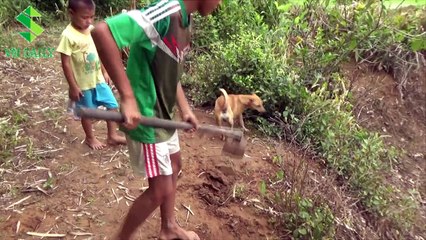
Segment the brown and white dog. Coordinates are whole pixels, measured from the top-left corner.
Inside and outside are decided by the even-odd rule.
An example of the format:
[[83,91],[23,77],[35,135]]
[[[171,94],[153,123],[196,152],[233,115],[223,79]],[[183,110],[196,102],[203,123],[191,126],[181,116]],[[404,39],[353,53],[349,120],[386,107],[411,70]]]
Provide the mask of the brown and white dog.
[[222,88],[218,89],[224,94],[216,99],[215,104],[214,113],[217,125],[222,126],[223,121],[228,122],[233,129],[235,119],[238,119],[240,125],[244,131],[249,131],[244,125],[243,116],[243,112],[248,108],[256,110],[259,112],[264,112],[266,111],[263,105],[263,101],[255,94],[243,95],[236,95],[232,94],[228,95],[226,91]]

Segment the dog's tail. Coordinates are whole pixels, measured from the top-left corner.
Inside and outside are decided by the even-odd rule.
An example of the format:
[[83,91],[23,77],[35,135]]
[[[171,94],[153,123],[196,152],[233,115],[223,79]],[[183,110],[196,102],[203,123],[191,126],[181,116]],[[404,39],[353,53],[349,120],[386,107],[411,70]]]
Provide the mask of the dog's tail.
[[224,88],[219,88],[219,89],[222,93],[224,97],[225,101],[224,107],[223,109],[225,112],[228,108],[229,107],[228,102],[228,95],[226,91],[227,90],[222,89]]

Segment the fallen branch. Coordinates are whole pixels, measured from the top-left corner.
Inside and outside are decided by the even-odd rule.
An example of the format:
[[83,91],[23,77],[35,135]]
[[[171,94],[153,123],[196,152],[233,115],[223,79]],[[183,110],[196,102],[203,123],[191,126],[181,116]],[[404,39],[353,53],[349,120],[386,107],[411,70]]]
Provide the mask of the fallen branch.
[[21,172],[28,172],[33,171],[44,170],[48,170],[48,171],[51,169],[44,167],[36,166],[35,168],[22,170]]
[[116,199],[117,203],[118,205],[120,200],[118,197],[115,192],[113,188],[111,188],[112,192]]
[[261,210],[270,214],[270,215],[277,216],[281,216],[283,213],[275,211],[272,207],[267,208],[263,208],[263,207],[256,204],[254,204],[254,208],[255,207]]
[[78,206],[81,206],[82,199],[84,190],[80,193],[79,199]]
[[81,231],[85,231],[85,229],[77,226],[78,225],[75,225],[71,223],[65,219],[64,218],[64,222],[70,225],[76,229]]
[[93,233],[78,232],[70,232],[69,234],[73,235],[74,236],[93,236]]
[[0,173],[1,173],[5,172],[10,174],[14,172],[10,171],[12,170],[0,168]]
[[134,202],[135,200],[135,199],[130,197],[130,196],[125,195],[124,198],[125,198],[130,201]]
[[194,215],[194,214],[192,210],[191,210],[189,205],[188,207],[183,204],[182,205],[187,211],[191,213],[191,215],[195,216]]
[[18,234],[20,229],[21,222],[19,220],[17,223],[16,230],[16,234]]
[[116,151],[110,159],[109,162],[112,162],[113,160],[120,151]]
[[42,233],[32,232],[28,232],[25,234],[32,236],[43,237],[47,237],[47,238],[51,237],[52,238],[64,237],[67,235],[65,234],[56,234]]
[[60,138],[45,130],[41,129],[41,131],[57,139],[58,140],[60,140]]
[[64,175],[65,176],[67,176],[74,172],[77,168],[77,166],[75,166],[72,170]]
[[42,154],[55,152],[63,150],[63,148],[57,148],[59,149],[47,150],[39,150],[34,152],[35,154],[40,155]]
[[109,205],[115,202],[117,202],[117,199],[119,201],[123,199],[123,197],[119,197],[119,198],[114,200],[107,203]]
[[36,186],[36,189],[41,192],[48,196],[50,195],[45,191],[45,190],[38,186]]
[[5,210],[7,210],[13,207],[14,206],[19,204],[25,201],[30,198],[31,198],[31,195],[28,196],[12,204],[5,208]]

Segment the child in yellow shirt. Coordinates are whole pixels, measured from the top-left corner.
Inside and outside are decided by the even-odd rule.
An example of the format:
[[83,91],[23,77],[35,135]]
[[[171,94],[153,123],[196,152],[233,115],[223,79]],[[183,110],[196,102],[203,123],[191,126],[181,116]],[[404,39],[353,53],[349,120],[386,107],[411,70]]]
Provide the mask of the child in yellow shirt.
[[[57,50],[61,55],[61,59],[63,71],[69,85],[69,96],[71,100],[75,102],[76,107],[96,108],[103,106],[110,110],[114,110],[118,109],[118,104],[109,86],[110,80],[108,74],[100,62],[96,48],[90,33],[93,28],[93,20],[95,13],[95,3],[91,0],[70,0],[68,6],[71,22],[62,33],[60,42]],[[92,129],[92,121],[89,119],[80,119],[86,136],[85,143],[90,147],[97,150],[105,147],[105,144],[100,142],[94,135]],[[125,138],[117,134],[117,126],[115,122],[107,121],[108,135],[107,143],[111,145],[126,144]]]

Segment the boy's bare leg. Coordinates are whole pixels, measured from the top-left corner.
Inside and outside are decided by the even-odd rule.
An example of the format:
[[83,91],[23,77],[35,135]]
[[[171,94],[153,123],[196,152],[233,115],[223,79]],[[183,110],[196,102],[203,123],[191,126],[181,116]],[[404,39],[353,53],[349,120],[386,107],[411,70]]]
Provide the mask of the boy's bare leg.
[[173,184],[172,182],[173,189],[171,193],[167,196],[164,203],[160,206],[161,214],[161,228],[160,235],[159,239],[165,240],[174,239],[197,240],[201,239],[196,233],[192,231],[187,231],[183,229],[177,224],[174,210],[175,204],[175,200],[177,185],[178,174],[181,169],[181,158],[180,152],[175,153],[170,156],[172,165],[173,173],[172,178]]
[[91,148],[97,150],[101,149],[105,147],[105,145],[103,144],[94,136],[92,128],[92,123],[90,119],[86,119],[82,118],[81,120],[82,126],[86,136],[85,139],[85,143]]
[[[110,145],[113,145],[126,144],[126,140],[125,137],[118,135],[117,130],[117,123],[112,121],[107,121],[107,125],[108,133],[107,143]],[[114,109],[108,109],[108,111],[117,111]]]
[[148,179],[149,183],[149,188],[141,195],[136,199],[129,211],[122,226],[121,230],[117,237],[117,240],[128,240],[135,231],[152,213],[161,203],[165,201],[166,197],[172,192],[172,176],[158,176],[153,178]]

